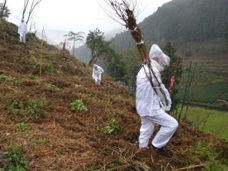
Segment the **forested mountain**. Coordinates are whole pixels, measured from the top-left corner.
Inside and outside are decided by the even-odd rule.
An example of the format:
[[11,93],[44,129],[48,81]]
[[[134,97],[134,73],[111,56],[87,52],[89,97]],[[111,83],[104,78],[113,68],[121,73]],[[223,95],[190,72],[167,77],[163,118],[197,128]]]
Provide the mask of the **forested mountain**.
[[[218,1],[210,0],[173,0],[158,8],[156,12],[152,15],[146,18],[143,22],[139,23],[139,26],[143,32],[147,44],[151,44],[155,42],[159,43],[165,40],[181,40],[195,42],[204,41],[212,39],[221,37],[227,39],[228,35],[228,0],[216,0]],[[135,44],[130,36],[129,31],[125,32],[117,35],[113,40],[114,47],[118,50],[121,51],[127,48],[131,48]]]

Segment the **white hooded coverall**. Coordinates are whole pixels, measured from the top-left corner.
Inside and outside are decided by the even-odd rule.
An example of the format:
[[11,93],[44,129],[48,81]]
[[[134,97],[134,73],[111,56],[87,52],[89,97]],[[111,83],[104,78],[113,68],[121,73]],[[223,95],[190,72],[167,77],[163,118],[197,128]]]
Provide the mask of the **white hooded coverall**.
[[19,38],[20,42],[26,43],[26,39],[27,29],[27,24],[26,23],[22,21],[18,27]]
[[[152,73],[146,64],[142,67],[137,75],[136,86],[136,106],[137,112],[140,116],[141,120],[141,125],[139,139],[139,148],[147,148],[149,144],[148,144],[154,130],[155,124],[161,125],[160,129],[153,139],[152,141],[152,145],[157,148],[161,148],[165,146],[175,132],[178,126],[178,123],[175,118],[166,113],[164,109],[160,105],[160,100],[165,105],[165,100],[164,96],[161,92],[162,89],[168,101],[168,105],[164,107],[168,110],[170,110],[171,104],[171,100],[170,95],[168,91],[162,83],[161,78],[158,67],[159,64],[152,58],[152,68],[159,82],[155,79]],[[151,73],[148,72],[151,72],[153,85],[157,92],[155,92],[147,76]],[[158,87],[160,82],[161,89]]]
[[95,81],[95,85],[96,84],[100,85],[101,83],[101,75],[104,71],[101,67],[95,64],[94,64],[92,76]]

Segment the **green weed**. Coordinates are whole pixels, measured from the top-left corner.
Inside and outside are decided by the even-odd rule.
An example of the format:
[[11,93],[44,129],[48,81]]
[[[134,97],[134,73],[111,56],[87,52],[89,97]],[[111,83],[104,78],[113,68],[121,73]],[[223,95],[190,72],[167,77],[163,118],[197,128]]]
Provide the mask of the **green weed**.
[[11,81],[15,78],[10,77],[12,76],[0,75],[0,82],[4,82]]
[[105,122],[103,127],[101,128],[97,128],[97,130],[99,130],[105,134],[116,134],[120,132],[121,130],[122,132],[122,127],[120,123],[115,119],[118,118],[124,118],[124,113],[120,112],[118,113],[113,113],[109,114],[109,120]]
[[110,120],[104,123],[104,127],[100,130],[105,134],[115,134],[119,133],[122,129],[121,125],[120,124],[117,120],[113,119]]
[[26,160],[23,155],[23,150],[21,146],[15,145],[10,145],[5,148],[4,156],[5,156],[7,160],[7,164],[4,166],[3,170],[6,171],[26,171],[27,167],[27,163]]
[[54,73],[55,70],[53,65],[51,64],[49,64],[46,68],[46,70],[50,73]]
[[9,111],[10,114],[13,114],[21,118],[22,121],[33,120],[38,118],[44,113],[44,109],[46,104],[46,100],[44,98],[30,97],[26,101],[15,99],[11,99],[7,101],[7,107]]
[[80,111],[88,111],[87,107],[86,107],[82,101],[83,100],[76,100],[72,102],[71,105],[71,110],[75,112]]
[[17,132],[18,131],[25,131],[30,129],[30,126],[26,124],[22,123],[19,123],[14,126]]

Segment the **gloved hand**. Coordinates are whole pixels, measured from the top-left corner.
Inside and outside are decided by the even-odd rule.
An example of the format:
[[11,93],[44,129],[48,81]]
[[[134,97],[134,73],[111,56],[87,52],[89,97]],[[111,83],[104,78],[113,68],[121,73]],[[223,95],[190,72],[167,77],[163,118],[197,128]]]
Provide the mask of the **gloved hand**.
[[170,105],[168,106],[164,106],[163,110],[164,108],[164,111],[170,111],[171,107]]
[[170,111],[171,107],[171,105],[167,105],[169,106],[162,104],[164,103],[160,102],[161,108],[165,111]]

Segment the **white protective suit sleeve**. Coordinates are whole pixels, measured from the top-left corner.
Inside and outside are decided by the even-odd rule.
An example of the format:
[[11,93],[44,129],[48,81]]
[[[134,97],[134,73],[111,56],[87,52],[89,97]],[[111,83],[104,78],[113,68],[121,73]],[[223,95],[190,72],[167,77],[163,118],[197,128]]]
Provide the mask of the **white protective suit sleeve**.
[[160,74],[158,70],[154,67],[153,68],[154,73],[156,77],[157,78],[154,78],[153,73],[151,73],[153,78],[153,84],[156,92],[160,99],[162,104],[161,104],[163,109],[166,111],[169,111],[171,107],[172,102],[171,100],[169,91],[168,91],[162,82]]

